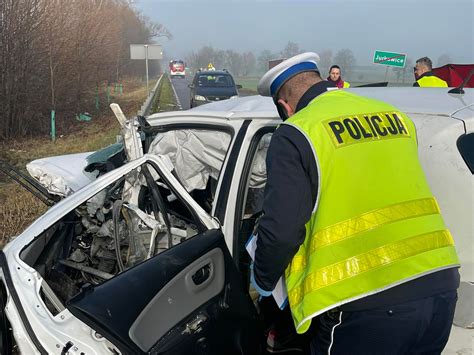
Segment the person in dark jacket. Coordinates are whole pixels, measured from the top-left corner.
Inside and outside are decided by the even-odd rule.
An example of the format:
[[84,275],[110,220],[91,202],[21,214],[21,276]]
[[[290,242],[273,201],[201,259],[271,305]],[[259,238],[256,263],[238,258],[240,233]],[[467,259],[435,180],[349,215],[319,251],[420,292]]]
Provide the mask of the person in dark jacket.
[[329,71],[329,75],[326,80],[334,84],[339,88],[348,88],[350,87],[350,83],[346,81],[342,80],[341,70],[339,66],[337,65],[332,65]]

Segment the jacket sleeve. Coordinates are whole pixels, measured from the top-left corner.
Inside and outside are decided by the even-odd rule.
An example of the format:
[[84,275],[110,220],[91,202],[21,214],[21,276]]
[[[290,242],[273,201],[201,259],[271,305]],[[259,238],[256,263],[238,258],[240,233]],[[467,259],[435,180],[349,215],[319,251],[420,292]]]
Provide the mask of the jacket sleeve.
[[295,254],[305,238],[305,224],[310,219],[313,206],[314,187],[311,182],[309,169],[308,165],[316,167],[315,161],[310,165],[309,161],[314,159],[309,143],[303,135],[291,126],[281,126],[273,135],[267,155],[267,179],[263,209],[264,214],[260,221],[257,231],[258,235],[254,266],[255,283],[263,290],[269,291],[273,290],[278,280]]

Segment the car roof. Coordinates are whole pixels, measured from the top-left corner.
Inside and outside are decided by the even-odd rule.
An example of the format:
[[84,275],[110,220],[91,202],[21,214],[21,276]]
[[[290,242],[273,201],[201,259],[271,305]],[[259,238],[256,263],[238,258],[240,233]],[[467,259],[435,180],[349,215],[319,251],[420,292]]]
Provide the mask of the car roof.
[[370,87],[366,88],[355,88],[347,90],[357,94],[385,101],[395,106],[405,113],[412,113],[429,114],[451,116],[457,111],[474,104],[474,89],[465,89],[466,93],[464,95],[448,94],[449,88],[430,88],[408,87],[387,87],[383,88]]
[[222,75],[231,75],[228,71],[224,70],[201,70],[203,71],[198,71],[197,70],[196,75],[217,75],[215,74]]
[[154,114],[147,117],[148,120],[152,120],[158,118],[186,117],[193,116],[219,118],[229,120],[255,118],[279,118],[276,108],[271,98],[256,95],[252,96],[240,97],[199,106],[188,110],[166,112]]
[[[467,107],[474,105],[474,89],[463,89],[467,92],[463,95],[458,95],[448,94],[446,88],[430,88],[402,87],[388,87],[386,88],[359,88],[349,89],[347,90],[360,95],[385,101],[395,106],[402,111],[409,114],[418,114],[437,115],[450,117]],[[278,113],[271,97],[253,96],[241,97],[203,105],[189,110],[183,111],[168,112],[150,115],[149,118],[157,118],[187,116],[193,115],[229,119],[260,118],[279,118]],[[474,119],[474,115],[472,115],[468,119]]]

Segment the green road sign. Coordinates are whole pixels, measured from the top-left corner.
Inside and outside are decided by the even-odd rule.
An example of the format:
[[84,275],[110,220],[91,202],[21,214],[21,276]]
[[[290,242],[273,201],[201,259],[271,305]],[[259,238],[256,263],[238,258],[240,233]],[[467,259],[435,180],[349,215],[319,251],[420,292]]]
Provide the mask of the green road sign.
[[382,51],[376,50],[374,54],[373,64],[379,64],[403,68],[405,67],[406,59],[406,54]]

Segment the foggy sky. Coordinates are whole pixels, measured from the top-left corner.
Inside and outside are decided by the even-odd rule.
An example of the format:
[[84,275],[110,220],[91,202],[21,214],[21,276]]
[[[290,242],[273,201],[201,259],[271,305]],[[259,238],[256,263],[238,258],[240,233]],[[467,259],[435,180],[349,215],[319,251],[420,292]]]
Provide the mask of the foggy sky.
[[371,65],[374,49],[406,53],[413,61],[422,56],[430,56],[435,65],[439,56],[447,52],[455,63],[474,63],[474,13],[474,0],[333,0],[174,0],[137,0],[136,7],[145,15],[166,26],[173,36],[172,40],[157,38],[155,42],[162,44],[167,58],[184,58],[186,54],[205,45],[210,45],[216,49],[232,49],[239,52],[252,50],[257,56],[264,48],[276,53],[283,49],[288,41],[296,42],[302,50],[320,52],[329,48],[335,53],[338,49],[349,48],[354,52],[358,65]]

